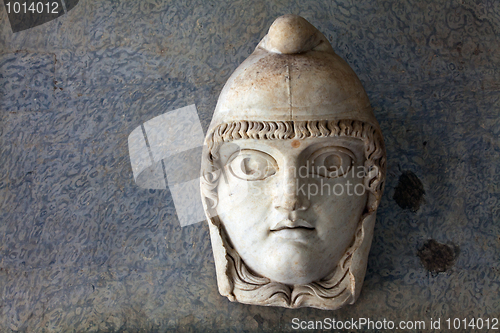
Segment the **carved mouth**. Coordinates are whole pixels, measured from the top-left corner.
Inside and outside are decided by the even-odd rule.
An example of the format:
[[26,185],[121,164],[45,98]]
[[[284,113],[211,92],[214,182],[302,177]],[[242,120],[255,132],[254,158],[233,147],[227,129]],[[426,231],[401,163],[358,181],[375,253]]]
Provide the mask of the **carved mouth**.
[[300,219],[294,221],[288,220],[290,219],[286,219],[281,221],[274,226],[269,230],[273,231],[277,231],[289,229],[296,229],[313,230],[315,229],[310,223],[304,220]]

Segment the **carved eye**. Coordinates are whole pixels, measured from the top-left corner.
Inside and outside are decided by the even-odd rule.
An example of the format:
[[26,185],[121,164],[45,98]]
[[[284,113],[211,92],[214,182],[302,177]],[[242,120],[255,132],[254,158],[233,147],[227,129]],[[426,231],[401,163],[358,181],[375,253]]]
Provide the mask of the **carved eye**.
[[340,147],[325,147],[314,152],[309,158],[310,165],[309,174],[329,178],[334,178],[339,177],[348,173],[352,167],[355,161],[355,156],[350,150]]
[[273,175],[277,172],[278,168],[277,164],[273,157],[265,153],[254,150],[241,150],[229,158],[228,167],[231,173],[236,177],[240,179],[249,181],[262,180]]

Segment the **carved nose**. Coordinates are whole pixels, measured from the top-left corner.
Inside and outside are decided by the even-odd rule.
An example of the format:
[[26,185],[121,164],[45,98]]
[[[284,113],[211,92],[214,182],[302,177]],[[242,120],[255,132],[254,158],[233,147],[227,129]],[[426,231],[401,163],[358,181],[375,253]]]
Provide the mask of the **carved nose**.
[[276,200],[275,208],[279,210],[288,211],[306,210],[308,207],[308,203],[307,198],[303,197],[299,197],[298,195],[292,196],[283,195],[280,199]]
[[283,175],[282,181],[277,188],[275,195],[274,205],[276,209],[287,212],[301,210],[306,210],[309,206],[309,201],[306,196],[307,194],[304,189],[305,186],[299,186],[300,178],[296,178],[292,172],[287,172],[289,173]]

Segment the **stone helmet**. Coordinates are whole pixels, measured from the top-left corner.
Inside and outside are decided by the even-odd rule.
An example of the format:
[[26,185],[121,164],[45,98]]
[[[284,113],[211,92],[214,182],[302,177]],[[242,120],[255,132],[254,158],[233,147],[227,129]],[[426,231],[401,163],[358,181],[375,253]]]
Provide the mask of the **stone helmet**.
[[264,121],[276,121],[337,120],[344,119],[357,120],[368,123],[378,129],[379,125],[374,115],[365,91],[358,77],[346,62],[334,52],[326,37],[302,17],[295,15],[284,15],[275,20],[268,33],[257,46],[255,50],[233,73],[226,83],[220,95],[211,123],[212,128],[219,124],[242,119]]

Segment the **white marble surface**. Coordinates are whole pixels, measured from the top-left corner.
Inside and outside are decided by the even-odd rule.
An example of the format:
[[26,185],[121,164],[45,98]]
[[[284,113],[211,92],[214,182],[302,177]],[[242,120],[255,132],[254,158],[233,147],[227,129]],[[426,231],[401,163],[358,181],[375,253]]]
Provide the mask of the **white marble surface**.
[[[383,183],[385,176],[385,154],[378,124],[368,103],[367,96],[357,77],[347,64],[336,55],[325,37],[304,18],[294,15],[278,17],[252,55],[235,70],[221,93],[206,140],[206,148],[203,163],[207,175],[215,170],[219,171],[218,182],[201,181],[202,193],[214,193],[205,198],[207,216],[211,231],[219,288],[229,299],[251,304],[293,307],[311,306],[326,309],[336,309],[347,303],[353,304],[359,294],[366,268],[369,245],[373,236],[373,222],[383,189],[371,189],[365,185],[372,182]],[[298,291],[313,284],[324,285],[320,292],[301,297]],[[373,164],[370,146],[380,146],[375,172],[368,167]],[[255,290],[266,288],[276,291],[267,296]],[[285,302],[273,300],[279,292],[283,293]],[[337,287],[348,291],[327,294]],[[223,133],[223,140],[229,144],[220,143],[216,136]],[[335,133],[335,121],[347,121],[338,127]],[[261,130],[271,133],[268,137],[258,135]]]
[[[363,184],[364,175],[357,177],[360,170],[362,174],[364,165],[363,142],[358,139],[309,138],[302,140],[239,140],[231,142],[239,145],[240,151],[228,151],[221,147],[221,160],[227,180],[221,181],[218,186],[220,217],[234,246],[244,261],[253,271],[274,281],[290,285],[306,284],[323,279],[334,270],[349,245],[353,242],[358,223],[366,206],[367,192]],[[274,173],[254,180],[246,180],[260,171],[253,163],[271,163],[258,156],[264,154],[273,164]],[[339,172],[333,172],[329,178],[320,171],[330,166],[339,167]],[[344,160],[322,163],[319,159],[326,158]],[[323,155],[314,160],[318,152]],[[243,192],[240,187],[248,187]]]

